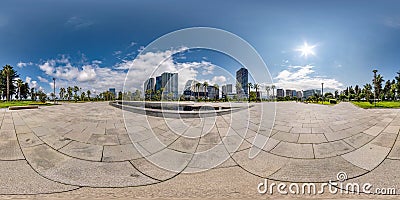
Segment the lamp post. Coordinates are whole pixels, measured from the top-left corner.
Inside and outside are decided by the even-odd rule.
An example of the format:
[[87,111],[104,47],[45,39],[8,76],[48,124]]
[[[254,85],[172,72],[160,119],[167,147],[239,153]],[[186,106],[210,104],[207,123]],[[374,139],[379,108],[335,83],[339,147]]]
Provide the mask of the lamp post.
[[56,101],[55,103],[56,99],[55,87],[56,88],[55,82],[56,78],[53,77],[53,89],[54,99],[53,100],[55,105]]
[[322,94],[321,92],[322,98],[322,102],[324,102],[324,96],[323,87],[324,83],[321,83],[322,87]]
[[376,81],[376,74],[378,70],[374,69],[376,70],[373,70],[374,76],[374,105],[376,108],[376,94],[377,90]]

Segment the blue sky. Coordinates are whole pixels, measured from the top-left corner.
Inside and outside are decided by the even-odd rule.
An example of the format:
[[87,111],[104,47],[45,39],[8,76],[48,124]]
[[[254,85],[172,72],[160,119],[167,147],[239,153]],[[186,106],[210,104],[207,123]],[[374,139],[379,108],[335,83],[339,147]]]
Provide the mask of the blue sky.
[[[320,1],[228,1],[144,1],[119,0],[113,1],[92,0],[80,1],[76,0],[56,1],[2,0],[0,4],[0,65],[10,64],[15,67],[23,80],[29,81],[31,86],[41,87],[47,92],[51,91],[51,78],[56,76],[60,86],[79,85],[85,89],[94,89],[99,91],[114,87],[120,90],[124,75],[127,71],[127,64],[134,59],[141,49],[162,35],[184,28],[200,26],[219,28],[236,34],[251,44],[258,52],[266,63],[275,83],[280,87],[291,89],[306,89],[319,86],[318,82],[326,82],[325,86],[333,90],[372,81],[372,68],[378,69],[385,79],[393,79],[396,72],[400,70],[400,2],[395,0],[370,1],[354,0]],[[194,64],[205,63],[205,67],[212,65],[214,69],[222,68],[233,74],[237,67],[230,61],[212,53],[199,51],[198,55],[187,53],[186,60],[179,61]],[[198,80],[211,80],[215,77],[224,76],[228,77],[228,73],[217,70],[201,78],[201,73],[194,74]],[[296,49],[300,49],[304,42],[314,46],[315,55],[303,56]]]

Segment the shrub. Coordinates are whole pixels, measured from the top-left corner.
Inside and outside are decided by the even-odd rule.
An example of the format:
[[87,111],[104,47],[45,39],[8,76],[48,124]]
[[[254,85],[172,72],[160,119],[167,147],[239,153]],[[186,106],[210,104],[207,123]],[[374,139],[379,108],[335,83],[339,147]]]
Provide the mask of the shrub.
[[329,103],[332,104],[337,104],[337,100],[335,99],[329,99]]

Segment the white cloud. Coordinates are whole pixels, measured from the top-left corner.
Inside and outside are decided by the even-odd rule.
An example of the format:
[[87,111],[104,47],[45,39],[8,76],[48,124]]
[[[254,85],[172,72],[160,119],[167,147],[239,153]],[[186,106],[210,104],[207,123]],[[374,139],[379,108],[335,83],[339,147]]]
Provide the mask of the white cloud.
[[40,76],[37,77],[41,83],[42,82],[48,83],[49,81],[46,79]]
[[342,83],[333,78],[328,78],[314,75],[315,71],[311,65],[307,65],[305,66],[289,66],[288,69],[282,71],[273,79],[277,80],[275,84],[277,88],[290,89],[301,90],[314,89],[321,88],[321,83],[324,83],[324,89],[331,90],[337,90],[342,89],[343,85]]
[[225,83],[226,81],[226,77],[224,76],[216,76],[212,78],[212,82],[220,85]]
[[90,65],[86,65],[81,68],[84,70],[80,71],[80,72],[77,78],[78,81],[82,82],[91,81],[95,79],[96,77],[96,73],[94,68]]
[[17,63],[17,67],[21,68],[25,67],[29,65],[33,65],[33,63],[31,62],[21,62],[21,61]]
[[93,25],[94,23],[92,21],[75,16],[73,16],[68,19],[65,24],[66,25],[75,29],[80,29],[88,27]]
[[25,82],[28,83],[29,87],[32,88],[37,88],[38,86],[37,81],[32,81],[31,77],[27,76],[26,77]]

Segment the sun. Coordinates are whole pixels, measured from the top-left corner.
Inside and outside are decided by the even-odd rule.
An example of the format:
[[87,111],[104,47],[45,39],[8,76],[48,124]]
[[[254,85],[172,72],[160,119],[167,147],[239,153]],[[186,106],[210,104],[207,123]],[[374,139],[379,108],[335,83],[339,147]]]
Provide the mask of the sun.
[[315,45],[311,45],[311,46],[307,44],[309,43],[305,42],[304,42],[303,46],[302,46],[299,48],[295,50],[298,51],[301,53],[301,56],[308,57],[310,55],[315,55],[314,48],[317,46]]

